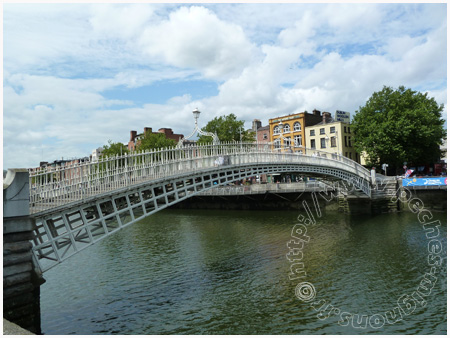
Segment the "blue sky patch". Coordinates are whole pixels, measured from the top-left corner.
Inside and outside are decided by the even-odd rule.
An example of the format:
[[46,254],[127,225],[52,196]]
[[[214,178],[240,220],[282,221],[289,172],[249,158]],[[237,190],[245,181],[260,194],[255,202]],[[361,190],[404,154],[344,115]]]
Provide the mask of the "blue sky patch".
[[104,97],[108,99],[133,101],[137,105],[141,105],[145,103],[163,104],[174,97],[182,96],[187,94],[190,95],[192,100],[198,100],[204,98],[218,95],[218,83],[211,81],[201,81],[192,80],[188,81],[162,81],[154,83],[150,85],[144,86],[137,88],[128,88],[124,86],[120,86],[113,89],[105,91],[101,93]]

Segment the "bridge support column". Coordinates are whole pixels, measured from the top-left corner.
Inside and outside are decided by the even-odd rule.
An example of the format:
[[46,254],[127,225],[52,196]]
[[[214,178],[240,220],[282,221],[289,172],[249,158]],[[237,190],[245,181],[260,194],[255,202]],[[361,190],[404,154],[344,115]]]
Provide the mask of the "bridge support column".
[[40,334],[40,286],[44,281],[40,272],[36,270],[33,260],[31,239],[35,221],[29,217],[29,177],[27,169],[10,169],[4,181],[3,195],[4,199],[3,206],[3,314],[4,318],[34,333]]

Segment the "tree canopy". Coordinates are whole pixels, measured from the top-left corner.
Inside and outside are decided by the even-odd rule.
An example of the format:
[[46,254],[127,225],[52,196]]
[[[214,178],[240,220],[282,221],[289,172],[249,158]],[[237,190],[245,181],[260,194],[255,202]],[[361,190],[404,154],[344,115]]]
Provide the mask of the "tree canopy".
[[119,142],[115,143],[111,142],[113,141],[109,139],[108,144],[103,146],[102,156],[106,157],[113,157],[111,156],[121,155],[125,154],[129,152],[128,147],[123,144]]
[[[216,133],[218,137],[221,142],[234,141],[240,141],[242,135],[242,142],[251,142],[255,140],[254,132],[249,132],[244,130],[244,120],[237,120],[237,117],[233,114],[223,116],[217,117],[207,123],[207,125],[201,130],[208,132]],[[197,143],[200,144],[212,143],[212,138],[207,136],[201,135],[198,139]]]
[[385,85],[381,91],[373,93],[365,105],[359,108],[352,121],[354,136],[354,146],[359,153],[363,151],[367,154],[369,164],[377,166],[386,163],[392,167],[399,168],[406,162],[414,164],[429,164],[439,159],[440,155],[439,145],[446,136],[446,131],[443,126],[445,122],[442,118],[441,114],[444,108],[443,104],[438,104],[435,100],[422,93],[401,86],[395,90]]
[[172,147],[176,146],[176,142],[174,140],[166,138],[165,134],[159,133],[153,133],[149,131],[147,131],[144,136],[140,141],[137,146],[137,150],[139,151],[146,150],[150,150],[159,148]]

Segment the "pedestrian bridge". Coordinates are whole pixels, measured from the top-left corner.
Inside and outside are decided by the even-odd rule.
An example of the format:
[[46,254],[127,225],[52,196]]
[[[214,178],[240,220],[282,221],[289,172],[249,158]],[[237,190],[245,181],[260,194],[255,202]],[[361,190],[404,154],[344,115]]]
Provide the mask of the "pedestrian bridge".
[[227,144],[195,146],[161,149],[149,152],[135,153],[103,159],[94,162],[80,163],[65,167],[30,170],[30,214],[35,220],[36,226],[33,237],[33,256],[43,272],[47,270],[81,250],[108,236],[118,230],[169,206],[219,185],[225,185],[245,178],[263,174],[286,173],[300,173],[308,175],[323,175],[346,181],[371,197],[370,172],[359,164],[343,156],[311,149],[305,149],[300,153],[294,153],[288,149],[273,149],[267,144],[247,143],[225,143]]

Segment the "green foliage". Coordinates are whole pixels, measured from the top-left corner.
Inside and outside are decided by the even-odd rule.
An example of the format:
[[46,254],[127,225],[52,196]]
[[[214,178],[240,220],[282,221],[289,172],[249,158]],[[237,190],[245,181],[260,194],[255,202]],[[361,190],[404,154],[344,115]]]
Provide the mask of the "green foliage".
[[[234,141],[240,141],[242,135],[242,142],[251,142],[255,141],[255,132],[249,132],[244,130],[244,120],[237,120],[237,118],[234,114],[230,114],[225,116],[217,117],[207,123],[207,125],[201,130],[208,132],[216,133],[218,137],[221,142]],[[203,144],[212,143],[212,138],[208,136],[201,135],[198,139],[197,144]]]
[[140,141],[140,143],[138,143],[137,150],[139,151],[146,150],[150,150],[159,148],[172,147],[176,146],[176,142],[174,140],[166,138],[165,134],[159,133],[155,133],[155,134],[149,131],[148,131]]
[[369,158],[370,165],[379,166],[385,162],[391,167],[400,168],[404,162],[418,164],[424,164],[431,163],[439,159],[440,155],[439,145],[447,134],[443,126],[445,121],[440,117],[445,106],[437,104],[434,98],[430,98],[425,94],[400,86],[397,90],[384,86],[382,90],[373,94],[362,108],[360,107],[353,119],[354,145],[358,152],[365,151]]
[[127,146],[119,142],[115,143],[112,142],[112,140],[108,140],[108,145],[103,146],[102,157],[110,157],[118,155],[123,155],[129,152]]

